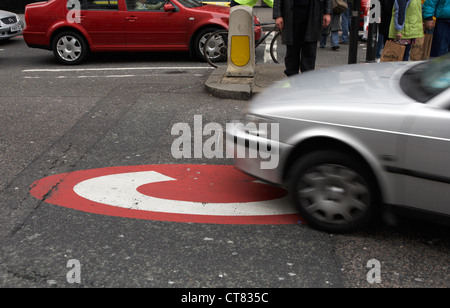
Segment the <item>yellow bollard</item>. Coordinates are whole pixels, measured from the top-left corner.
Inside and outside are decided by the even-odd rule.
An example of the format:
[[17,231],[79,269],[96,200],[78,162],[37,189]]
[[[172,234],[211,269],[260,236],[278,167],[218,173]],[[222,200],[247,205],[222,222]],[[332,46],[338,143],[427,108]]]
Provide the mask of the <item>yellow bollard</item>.
[[238,5],[240,6],[235,6],[230,9],[229,31],[228,40],[228,59],[226,75],[228,77],[251,77],[255,76],[255,42],[254,35],[253,10],[250,6]]

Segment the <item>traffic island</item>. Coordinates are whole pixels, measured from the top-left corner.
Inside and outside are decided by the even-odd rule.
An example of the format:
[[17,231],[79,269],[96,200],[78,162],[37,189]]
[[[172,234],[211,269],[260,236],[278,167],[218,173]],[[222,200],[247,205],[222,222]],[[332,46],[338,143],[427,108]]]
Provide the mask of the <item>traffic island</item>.
[[212,96],[224,99],[246,100],[250,100],[257,94],[262,92],[275,82],[285,79],[284,70],[284,65],[269,63],[256,65],[255,76],[251,77],[230,77],[226,76],[227,67],[225,66],[219,67],[212,72],[205,85],[207,92]]

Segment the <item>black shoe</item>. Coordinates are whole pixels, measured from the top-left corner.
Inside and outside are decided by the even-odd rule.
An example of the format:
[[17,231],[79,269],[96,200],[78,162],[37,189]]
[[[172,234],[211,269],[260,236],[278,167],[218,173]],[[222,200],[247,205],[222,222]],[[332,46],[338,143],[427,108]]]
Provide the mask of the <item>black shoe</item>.
[[295,75],[297,75],[300,73],[298,72],[294,72],[294,73],[287,71],[289,70],[284,70],[284,74],[288,77]]
[[339,48],[339,46],[333,46],[332,49],[333,51],[337,51]]

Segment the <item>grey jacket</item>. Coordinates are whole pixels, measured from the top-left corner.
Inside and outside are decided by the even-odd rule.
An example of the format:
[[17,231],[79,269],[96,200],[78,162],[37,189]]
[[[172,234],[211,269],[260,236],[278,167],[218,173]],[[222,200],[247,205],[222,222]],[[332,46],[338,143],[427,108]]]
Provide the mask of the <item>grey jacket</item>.
[[[332,0],[310,0],[309,11],[309,17],[306,34],[305,41],[310,42],[316,42],[320,40],[322,25],[322,19],[324,14],[332,14]],[[284,28],[282,34],[282,38],[283,44],[291,45],[293,41],[293,28],[294,18],[293,14],[294,10],[294,0],[274,0],[273,13],[273,20],[279,17],[283,17],[284,21]]]

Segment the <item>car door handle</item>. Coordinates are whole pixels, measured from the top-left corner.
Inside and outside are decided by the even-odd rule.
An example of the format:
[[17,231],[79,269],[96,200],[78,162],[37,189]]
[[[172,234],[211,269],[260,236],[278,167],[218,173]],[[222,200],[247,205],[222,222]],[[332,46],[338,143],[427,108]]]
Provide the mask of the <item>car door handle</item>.
[[133,16],[129,16],[131,17],[126,17],[126,20],[132,22],[136,21],[137,19],[137,17]]

